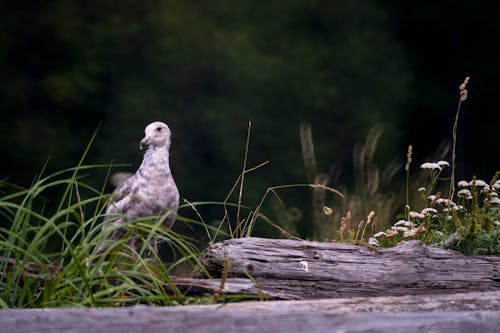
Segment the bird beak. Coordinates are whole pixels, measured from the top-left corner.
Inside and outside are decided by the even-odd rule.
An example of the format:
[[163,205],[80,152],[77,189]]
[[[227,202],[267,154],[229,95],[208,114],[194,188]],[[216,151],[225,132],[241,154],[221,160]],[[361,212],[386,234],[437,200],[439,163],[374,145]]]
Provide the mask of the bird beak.
[[140,150],[141,150],[150,143],[150,138],[148,137],[143,138],[140,142]]

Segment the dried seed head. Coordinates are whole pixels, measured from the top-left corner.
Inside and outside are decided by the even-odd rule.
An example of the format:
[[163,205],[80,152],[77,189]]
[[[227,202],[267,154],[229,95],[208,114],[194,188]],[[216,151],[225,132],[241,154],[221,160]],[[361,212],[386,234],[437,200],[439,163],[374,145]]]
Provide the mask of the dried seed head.
[[370,224],[372,221],[375,215],[375,212],[374,211],[370,211],[370,212],[367,217],[367,224]]
[[459,89],[460,91],[465,90],[467,84],[468,84],[470,78],[468,75],[464,80],[464,81],[459,87]]
[[347,220],[345,217],[342,217],[341,220],[340,234],[342,234],[348,229],[348,225]]
[[407,162],[405,166],[405,171],[409,171],[409,168],[412,161],[412,145],[409,145],[408,147],[407,158]]
[[460,101],[462,102],[466,100],[467,98],[468,92],[466,88],[467,85],[469,81],[470,77],[467,76],[464,81],[459,87],[460,95]]
[[371,229],[372,229],[372,233],[375,233],[376,229],[377,231],[378,223],[378,218],[376,215],[373,221]]
[[468,92],[465,88],[460,94],[460,101],[462,102],[466,100],[468,96]]
[[360,220],[360,222],[358,224],[358,230],[361,230],[365,222],[364,220]]
[[340,223],[341,223],[340,229],[340,233],[343,234],[347,229],[348,231],[351,217],[351,211],[348,211],[345,217],[341,217],[341,219]]

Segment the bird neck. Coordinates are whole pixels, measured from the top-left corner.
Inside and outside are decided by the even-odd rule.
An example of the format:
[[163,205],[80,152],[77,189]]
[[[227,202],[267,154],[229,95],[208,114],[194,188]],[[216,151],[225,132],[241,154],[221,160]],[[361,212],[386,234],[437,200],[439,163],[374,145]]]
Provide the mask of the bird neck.
[[149,147],[147,151],[145,152],[143,161],[141,167],[147,169],[151,172],[164,174],[166,173],[171,174],[169,163],[169,151],[167,147],[163,146],[161,147]]

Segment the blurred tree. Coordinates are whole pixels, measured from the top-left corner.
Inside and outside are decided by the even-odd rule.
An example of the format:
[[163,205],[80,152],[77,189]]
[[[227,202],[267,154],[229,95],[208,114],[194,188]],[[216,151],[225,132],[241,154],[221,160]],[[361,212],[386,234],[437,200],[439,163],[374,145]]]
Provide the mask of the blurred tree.
[[388,161],[400,147],[389,144],[402,138],[411,94],[412,70],[406,65],[405,55],[392,32],[387,11],[377,2],[341,0],[337,1],[219,1],[215,2],[159,0],[141,2],[126,0],[118,5],[110,0],[85,2],[52,0],[44,2],[13,2],[0,4],[0,67],[1,156],[0,177],[9,176],[11,181],[27,185],[49,154],[53,155],[52,170],[74,165],[98,122],[104,122],[89,162],[139,162],[138,141],[145,125],[153,120],[167,121],[173,130],[172,164],[182,195],[191,200],[221,200],[241,170],[247,123],[253,121],[249,166],[270,159],[270,165],[250,176],[244,198],[251,204],[261,197],[267,186],[306,181],[299,140],[299,123],[309,121],[312,125],[318,166],[326,172],[334,160],[350,166],[354,144],[362,140],[375,123],[383,123],[385,130],[377,156]]

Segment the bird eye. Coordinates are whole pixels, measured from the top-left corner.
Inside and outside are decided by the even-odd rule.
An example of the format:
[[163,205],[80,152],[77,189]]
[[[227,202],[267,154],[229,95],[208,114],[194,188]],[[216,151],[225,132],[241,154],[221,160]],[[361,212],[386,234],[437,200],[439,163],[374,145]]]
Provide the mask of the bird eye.
[[157,126],[156,131],[160,131],[163,129],[160,127],[158,127]]

